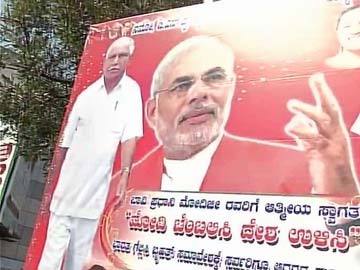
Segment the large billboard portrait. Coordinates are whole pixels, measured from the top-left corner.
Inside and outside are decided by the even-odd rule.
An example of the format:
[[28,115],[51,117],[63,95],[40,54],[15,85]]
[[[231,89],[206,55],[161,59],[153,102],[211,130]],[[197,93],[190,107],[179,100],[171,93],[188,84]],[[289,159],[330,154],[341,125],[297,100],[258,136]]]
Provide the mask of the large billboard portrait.
[[25,264],[24,270],[137,269],[213,269],[336,270],[360,268],[360,214],[359,210],[360,136],[360,43],[360,4],[355,1],[222,1],[144,15],[93,25],[90,29],[60,136],[51,171]]

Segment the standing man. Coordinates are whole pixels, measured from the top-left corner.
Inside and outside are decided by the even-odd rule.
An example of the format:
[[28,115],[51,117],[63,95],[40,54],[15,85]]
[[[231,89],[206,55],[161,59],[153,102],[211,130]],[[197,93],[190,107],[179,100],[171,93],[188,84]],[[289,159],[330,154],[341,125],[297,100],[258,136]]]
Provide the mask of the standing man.
[[195,36],[180,43],[170,50],[160,63],[154,73],[151,89],[151,96],[147,103],[146,113],[149,124],[153,129],[160,145],[134,166],[128,188],[147,190],[196,191],[211,192],[291,194],[323,194],[345,196],[354,196],[360,193],[354,169],[349,137],[344,125],[339,104],[321,74],[310,76],[309,85],[317,104],[308,104],[298,100],[289,100],[288,107],[294,115],[293,120],[287,125],[286,130],[289,135],[296,138],[302,149],[269,142],[234,136],[225,132],[224,128],[229,116],[235,86],[234,55],[232,49],[216,38],[207,36]]
[[45,246],[38,270],[57,270],[61,268],[65,253],[64,270],[81,270],[84,265],[91,248],[94,236],[97,230],[98,222],[103,210],[109,187],[114,159],[118,147],[121,143],[121,171],[115,175],[119,185],[118,195],[120,200],[124,196],[136,146],[136,140],[143,135],[142,118],[142,104],[140,88],[138,84],[126,74],[126,69],[135,48],[133,39],[126,37],[122,37],[113,42],[107,50],[103,65],[103,76],[96,81],[80,94],[76,100],[69,116],[55,161],[55,169],[61,169],[58,183],[54,192],[50,207],[50,218]]

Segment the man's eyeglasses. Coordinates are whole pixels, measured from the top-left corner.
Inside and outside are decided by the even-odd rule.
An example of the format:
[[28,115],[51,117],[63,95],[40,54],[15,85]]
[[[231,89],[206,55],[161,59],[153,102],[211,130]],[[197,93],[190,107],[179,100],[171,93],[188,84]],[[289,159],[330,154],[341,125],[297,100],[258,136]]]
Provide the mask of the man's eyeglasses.
[[[223,86],[231,84],[232,77],[227,74],[223,68],[219,67],[214,67],[216,68],[211,69],[200,76],[200,80],[204,83],[206,87],[216,90]],[[173,83],[168,88],[154,91],[154,96],[160,93],[164,92],[168,92],[172,95],[181,96],[185,95],[190,88],[196,83],[197,79],[192,76],[183,76],[175,79]]]

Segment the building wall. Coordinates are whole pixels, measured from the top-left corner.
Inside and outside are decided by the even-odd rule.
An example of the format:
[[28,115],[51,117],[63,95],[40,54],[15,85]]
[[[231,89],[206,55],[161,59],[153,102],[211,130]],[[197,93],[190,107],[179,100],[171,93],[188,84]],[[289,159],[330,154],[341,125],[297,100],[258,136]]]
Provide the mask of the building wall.
[[5,201],[1,210],[0,221],[4,224],[11,225],[8,229],[18,236],[18,239],[4,239],[0,240],[0,244],[1,248],[0,253],[0,270],[20,270],[23,264],[28,246],[30,243],[35,221],[36,215],[39,209],[43,191],[44,190],[45,180],[43,168],[44,164],[43,162],[37,162],[34,164],[26,161],[21,157],[19,157],[16,162],[14,169],[9,181],[9,185],[5,197]]

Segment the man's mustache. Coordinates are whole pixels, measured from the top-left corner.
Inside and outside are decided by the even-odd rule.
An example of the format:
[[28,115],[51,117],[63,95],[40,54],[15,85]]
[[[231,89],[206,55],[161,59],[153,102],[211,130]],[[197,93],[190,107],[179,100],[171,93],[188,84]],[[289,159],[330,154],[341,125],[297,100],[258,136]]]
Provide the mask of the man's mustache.
[[198,105],[195,107],[189,109],[181,114],[178,118],[178,119],[177,123],[180,124],[190,118],[199,116],[205,114],[211,114],[215,116],[217,115],[217,110],[218,106],[214,104],[210,105]]
[[116,65],[114,66],[112,66],[108,68],[109,71],[116,70],[120,70],[120,66]]

